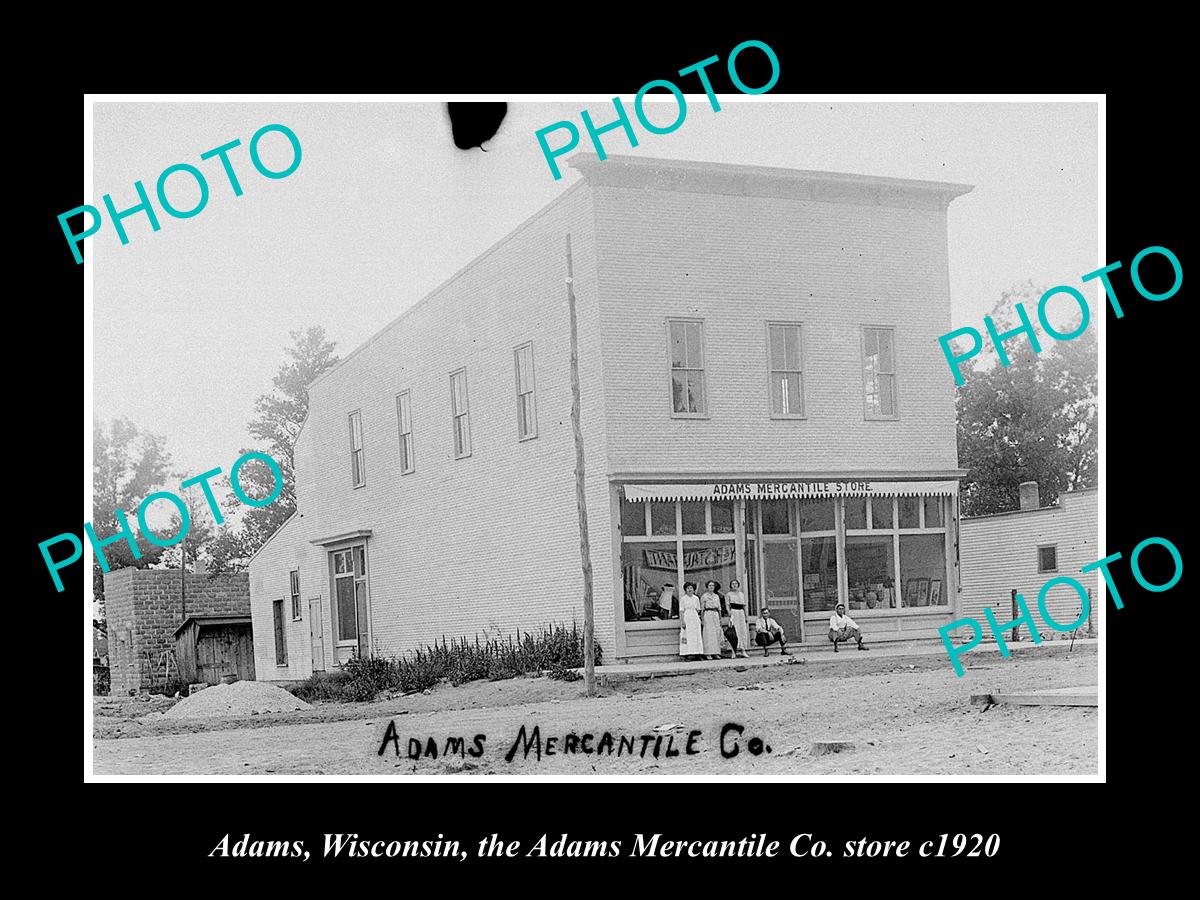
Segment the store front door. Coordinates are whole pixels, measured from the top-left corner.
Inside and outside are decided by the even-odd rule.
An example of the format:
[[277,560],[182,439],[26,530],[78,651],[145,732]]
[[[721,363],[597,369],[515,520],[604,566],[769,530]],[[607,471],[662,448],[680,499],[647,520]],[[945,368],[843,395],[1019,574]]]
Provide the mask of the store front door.
[[794,504],[787,500],[748,501],[745,505],[746,521],[746,560],[751,596],[755,598],[757,611],[767,608],[782,627],[788,640],[798,643],[802,640],[802,622],[796,525],[793,521]]

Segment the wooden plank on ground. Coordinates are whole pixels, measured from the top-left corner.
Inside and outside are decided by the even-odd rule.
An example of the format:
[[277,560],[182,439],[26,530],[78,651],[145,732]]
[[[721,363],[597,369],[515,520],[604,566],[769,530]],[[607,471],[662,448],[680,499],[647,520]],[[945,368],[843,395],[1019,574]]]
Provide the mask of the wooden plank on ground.
[[[990,695],[991,703],[1026,706],[1075,706],[1098,707],[1098,689],[1095,685],[1030,691],[995,692]],[[988,695],[977,695],[972,697],[972,702],[976,702],[976,696],[990,696]]]

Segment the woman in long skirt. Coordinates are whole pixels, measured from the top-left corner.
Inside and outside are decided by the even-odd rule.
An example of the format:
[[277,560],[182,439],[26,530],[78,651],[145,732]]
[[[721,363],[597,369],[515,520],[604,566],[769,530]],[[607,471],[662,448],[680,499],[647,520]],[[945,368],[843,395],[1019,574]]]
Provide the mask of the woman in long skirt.
[[721,652],[721,642],[723,634],[720,624],[721,608],[721,599],[718,593],[720,586],[718,582],[709,580],[706,585],[706,593],[701,597],[702,611],[703,651],[705,656],[710,659],[719,659]]
[[680,619],[681,624],[679,654],[685,657],[699,657],[703,652],[703,645],[701,615],[701,600],[696,594],[696,585],[691,582],[686,582],[683,587],[685,592],[679,601]]
[[730,581],[730,588],[725,597],[729,612],[730,622],[736,634],[738,645],[734,655],[747,658],[747,648],[749,644],[748,622],[746,612],[746,599],[744,594],[740,589],[740,582],[735,579]]

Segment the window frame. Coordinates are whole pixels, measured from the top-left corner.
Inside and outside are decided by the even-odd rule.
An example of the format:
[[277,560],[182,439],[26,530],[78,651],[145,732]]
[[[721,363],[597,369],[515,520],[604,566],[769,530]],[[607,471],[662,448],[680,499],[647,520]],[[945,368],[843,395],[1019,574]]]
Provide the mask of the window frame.
[[[770,419],[787,420],[803,420],[807,418],[807,411],[805,391],[804,368],[806,354],[805,349],[805,329],[802,322],[790,321],[766,321],[764,330],[767,377],[767,400]],[[800,369],[775,369],[772,355],[771,328],[797,328],[798,336],[798,348]],[[775,410],[773,399],[773,389],[777,372],[797,375],[799,381],[800,413],[779,412]]]
[[[516,393],[517,415],[517,427],[518,441],[522,442],[538,438],[537,408],[536,397],[536,381],[534,363],[533,341],[529,340],[514,348],[514,376]],[[523,351],[528,351],[528,372],[529,382],[527,391],[522,392],[521,388],[520,367],[520,358]],[[524,410],[523,400],[525,396],[529,397],[530,412],[525,423],[529,428],[523,435],[521,430]]]
[[[400,456],[400,475],[410,474],[415,471],[415,452],[413,435],[411,390],[407,389],[398,393],[395,398],[398,430],[398,445]],[[405,430],[405,418],[407,418],[408,430]]]
[[291,606],[292,614],[292,621],[301,621],[302,617],[300,579],[300,573],[298,568],[289,571],[289,589],[292,602]]
[[[869,421],[895,421],[900,418],[899,401],[898,357],[896,335],[895,325],[870,324],[863,323],[860,329],[860,368],[862,380],[864,420]],[[872,412],[869,401],[866,360],[866,334],[868,330],[889,331],[891,336],[892,363],[891,372],[878,371],[875,375],[889,375],[892,379],[892,401],[893,413],[889,415],[881,413]]]
[[[467,376],[467,368],[463,366],[450,373],[451,412],[452,436],[452,452],[456,460],[471,457],[473,450],[470,428],[469,392]],[[457,395],[455,380],[460,374],[462,378],[462,392],[464,400],[464,408],[461,412],[458,408]],[[465,438],[461,449],[459,443],[459,432],[458,423],[461,418],[464,424],[463,431]]]
[[[1037,570],[1038,574],[1057,573],[1059,570],[1059,562],[1057,548],[1057,543],[1037,544],[1036,556]],[[1054,566],[1050,568],[1043,568],[1042,563],[1042,551],[1046,549],[1051,549],[1054,553]]]
[[[893,563],[891,575],[896,593],[896,607],[877,610],[855,610],[854,615],[879,616],[892,615],[906,611],[938,609],[949,611],[953,609],[953,602],[946,593],[947,602],[936,607],[905,605],[903,592],[904,574],[901,569],[901,537],[912,535],[941,535],[944,543],[948,533],[945,495],[925,494],[903,495],[917,498],[918,519],[915,526],[901,527],[900,508],[901,495],[894,494],[884,497],[868,496],[866,507],[866,528],[854,529],[844,527],[846,501],[857,498],[844,497],[838,499],[842,524],[842,539],[855,536],[874,537],[890,536],[892,540]],[[942,525],[928,526],[925,521],[926,498],[936,498],[942,509]],[[888,528],[876,527],[874,510],[877,503],[891,505],[892,526]],[[848,565],[844,577],[846,592],[843,596],[843,602],[849,602]],[[943,577],[943,590],[948,579],[948,575]],[[946,558],[949,570],[949,553]]]
[[[626,535],[618,525],[619,544],[618,555],[623,556],[625,545],[672,544],[676,555],[676,568],[671,578],[678,596],[682,595],[683,583],[688,580],[683,565],[686,544],[702,545],[732,544],[736,550],[739,541],[736,522],[737,512],[736,503],[734,509],[734,530],[730,532],[714,532],[712,526],[711,503],[733,498],[708,499],[693,501],[678,499],[659,501],[640,500],[628,501],[622,496],[620,501],[642,504],[646,533],[639,535]],[[651,503],[673,503],[674,526],[672,534],[652,534]],[[700,502],[704,504],[704,532],[687,533],[683,531],[683,506],[684,502]],[[665,628],[679,628],[680,618],[658,621],[624,622],[623,627],[628,630],[651,630]],[[748,591],[744,583],[741,590]]]
[[281,598],[273,601],[273,629],[275,660],[276,667],[288,667],[288,661],[286,631],[286,622],[284,610],[285,600]]
[[[369,636],[373,637],[370,618],[370,596],[369,577],[370,567],[366,541],[358,540],[350,543],[326,548],[330,582],[331,612],[331,624],[335,650],[358,647],[358,635],[361,629],[357,613],[358,583],[362,584],[366,599],[365,605],[368,613],[367,630]],[[338,604],[337,583],[339,578],[351,578],[355,613],[355,638],[346,640],[341,637],[342,619]],[[341,554],[348,554],[349,571],[340,575],[336,572],[335,557]],[[355,551],[362,548],[363,571],[361,575],[354,572]]]
[[[350,411],[348,417],[351,463],[350,469],[352,489],[364,488],[366,483],[365,466],[365,433],[363,428],[361,408]],[[355,424],[357,420],[359,445],[355,447]],[[355,482],[356,454],[358,454],[357,465],[359,480]]]
[[[706,363],[707,359],[706,335],[704,325],[704,319],[699,317],[671,316],[664,319],[666,343],[667,397],[671,418],[680,419],[704,420],[710,418],[710,409],[711,405]],[[699,367],[681,367],[677,368],[673,365],[672,348],[672,326],[677,323],[682,324],[694,324],[699,326],[699,343],[701,358]],[[703,409],[698,412],[680,412],[675,409],[674,400],[674,376],[675,372],[700,372],[703,396]]]

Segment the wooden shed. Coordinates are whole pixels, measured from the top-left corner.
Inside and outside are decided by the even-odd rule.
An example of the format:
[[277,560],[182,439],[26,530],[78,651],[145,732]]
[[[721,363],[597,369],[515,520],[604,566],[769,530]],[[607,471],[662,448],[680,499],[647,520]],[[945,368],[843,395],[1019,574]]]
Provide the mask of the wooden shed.
[[251,621],[250,616],[191,616],[174,631],[175,654],[181,678],[187,682],[219,683],[224,675],[235,674],[239,680],[254,680],[255,674]]

